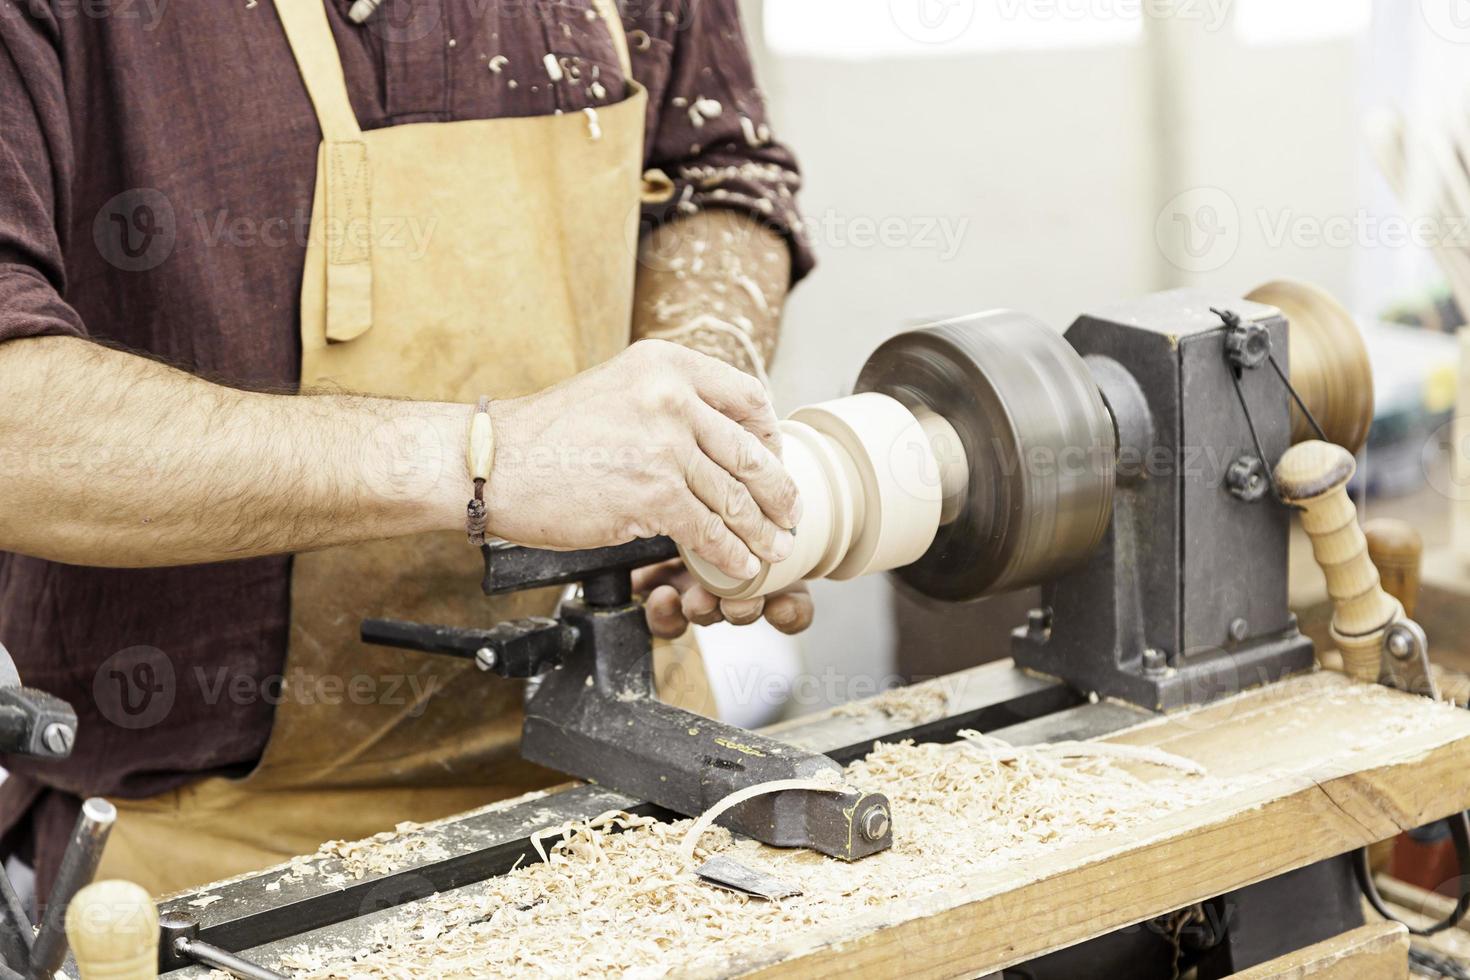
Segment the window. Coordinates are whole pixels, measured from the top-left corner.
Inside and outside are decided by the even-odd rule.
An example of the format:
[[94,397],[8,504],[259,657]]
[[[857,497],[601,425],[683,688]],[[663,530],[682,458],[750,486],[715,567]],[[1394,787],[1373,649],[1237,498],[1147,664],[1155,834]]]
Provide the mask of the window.
[[[1236,31],[1241,40],[1250,44],[1264,45],[1306,42],[1353,36],[1365,32],[1371,23],[1372,0],[1234,0]],[[1460,0],[1437,0],[1437,2],[1460,2]],[[1400,0],[1415,4],[1418,0]]]
[[[1129,43],[1141,39],[1144,5],[1158,0],[764,0],[765,41],[776,54],[833,58],[924,57],[978,51],[1082,47]],[[1202,11],[1226,0],[1183,0],[1201,4]]]

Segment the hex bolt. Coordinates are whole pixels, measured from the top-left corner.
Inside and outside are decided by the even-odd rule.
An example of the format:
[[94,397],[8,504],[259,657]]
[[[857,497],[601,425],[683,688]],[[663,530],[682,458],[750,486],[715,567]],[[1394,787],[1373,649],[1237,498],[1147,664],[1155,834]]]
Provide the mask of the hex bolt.
[[1240,323],[1230,329],[1226,336],[1225,343],[1226,354],[1231,363],[1240,368],[1247,369],[1255,368],[1265,361],[1271,354],[1270,335],[1263,326],[1252,323]]
[[1261,461],[1253,455],[1239,457],[1231,463],[1226,473],[1225,485],[1228,491],[1238,499],[1247,502],[1253,502],[1262,498],[1269,487]]
[[1249,626],[1247,621],[1242,617],[1236,617],[1229,623],[1229,634],[1232,640],[1239,642],[1245,639],[1249,632]]
[[1033,638],[1044,639],[1050,631],[1052,626],[1052,610],[1048,607],[1037,607],[1029,610],[1027,620],[1027,631]]
[[880,805],[872,808],[864,815],[862,826],[862,832],[869,841],[879,841],[888,833],[890,826],[890,817],[886,807]]
[[1167,669],[1168,663],[1167,656],[1165,652],[1156,648],[1149,648],[1144,651],[1142,665],[1145,672],[1151,674],[1158,674]]
[[75,731],[69,726],[59,722],[53,722],[44,729],[42,738],[45,746],[52,753],[59,756],[65,756],[70,754],[74,743]]
[[475,653],[475,661],[478,668],[483,671],[493,671],[498,662],[498,657],[496,651],[488,647],[482,647]]

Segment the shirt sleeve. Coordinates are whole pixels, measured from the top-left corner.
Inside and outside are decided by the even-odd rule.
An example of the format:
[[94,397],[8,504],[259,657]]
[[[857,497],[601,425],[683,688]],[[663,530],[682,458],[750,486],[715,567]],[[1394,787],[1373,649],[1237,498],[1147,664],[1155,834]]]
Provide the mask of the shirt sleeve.
[[58,51],[58,27],[45,6],[0,0],[0,342],[19,338],[49,335],[85,336],[86,332],[79,315],[63,298],[65,286],[61,232],[71,179],[73,156],[62,69]]
[[648,169],[660,171],[673,181],[673,193],[665,203],[644,205],[645,226],[652,226],[701,209],[717,207],[745,211],[785,237],[791,247],[793,282],[806,275],[816,263],[795,200],[802,181],[795,156],[771,131],[762,94],[758,88],[736,0],[647,0],[627,7],[625,18],[636,77],[649,89],[650,105],[645,159]]

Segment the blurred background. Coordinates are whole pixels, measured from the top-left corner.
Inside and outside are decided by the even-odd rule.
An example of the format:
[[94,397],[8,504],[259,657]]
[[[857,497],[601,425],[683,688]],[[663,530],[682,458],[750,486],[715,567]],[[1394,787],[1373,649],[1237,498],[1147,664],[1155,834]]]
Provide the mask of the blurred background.
[[[1328,289],[1356,314],[1374,357],[1378,406],[1373,439],[1362,462],[1368,514],[1410,513],[1427,536],[1447,545],[1457,489],[1445,462],[1456,383],[1458,308],[1453,294],[1470,295],[1470,278],[1458,265],[1470,252],[1470,0],[743,0],[743,12],[777,131],[798,151],[806,178],[802,204],[821,267],[792,297],[774,379],[780,412],[846,393],[871,348],[896,331],[939,318],[1003,306],[1030,312],[1062,330],[1087,308],[1185,284],[1218,287],[1237,295],[1278,276],[1310,280]],[[742,634],[738,650],[717,633],[702,636],[724,711],[731,720],[751,724],[872,694],[878,688],[1005,655],[1005,633],[1023,620],[1031,596],[1002,597],[963,609],[922,608],[903,600],[882,576],[840,584],[817,583],[817,624],[796,643]],[[1306,603],[1320,584],[1305,567],[1299,588]]]

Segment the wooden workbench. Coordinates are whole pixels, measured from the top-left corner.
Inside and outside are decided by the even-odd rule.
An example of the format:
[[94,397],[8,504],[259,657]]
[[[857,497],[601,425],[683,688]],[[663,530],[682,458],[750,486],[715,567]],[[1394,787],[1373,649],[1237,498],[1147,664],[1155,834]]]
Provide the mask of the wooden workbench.
[[[773,977],[823,975],[977,977],[1343,853],[1470,806],[1470,713],[1382,689],[1357,687],[1337,674],[1321,673],[1289,680],[1200,709],[1161,719],[1109,702],[1072,708],[1019,727],[1047,725],[1052,741],[1098,730],[1102,740],[1159,748],[1201,764],[1220,789],[1208,802],[1007,865],[912,901],[887,903],[872,912],[792,930],[778,941],[733,951],[722,975]],[[1014,671],[1006,662],[962,672],[964,685],[1003,683]],[[370,917],[414,914],[411,905]],[[261,959],[275,960],[264,947]]]
[[1350,850],[1470,807],[1470,714],[1384,692],[1412,710],[1368,710],[1344,692],[1353,685],[1338,674],[1322,673],[1294,679],[1199,710],[1130,728],[1106,740],[1159,747],[1202,763],[1213,777],[1238,781],[1239,789],[1216,802],[1167,816],[1149,826],[1058,851],[1043,860],[965,884],[937,901],[884,911],[883,915],[792,937],[777,947],[752,952],[734,973],[763,976],[809,976],[831,972],[873,977],[981,975]]

